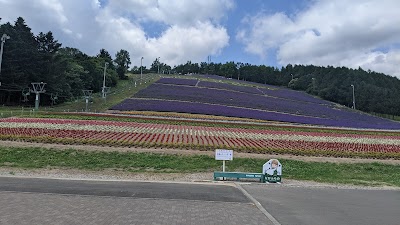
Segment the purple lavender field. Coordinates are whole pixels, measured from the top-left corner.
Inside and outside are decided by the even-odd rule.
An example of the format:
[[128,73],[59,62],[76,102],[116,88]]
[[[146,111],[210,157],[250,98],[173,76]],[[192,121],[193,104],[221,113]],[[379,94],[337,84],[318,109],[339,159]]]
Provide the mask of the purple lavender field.
[[[315,125],[358,128],[379,129],[400,129],[400,123],[398,122],[376,117],[347,108],[338,106],[330,102],[315,98],[304,93],[278,87],[274,90],[249,86],[232,85],[219,82],[214,83],[210,82],[186,79],[162,78],[161,80],[138,92],[130,99],[126,99],[121,103],[112,107],[111,109],[125,111],[133,110],[142,111],[176,112],[225,116],[277,121]],[[195,86],[197,82],[199,86]]]
[[[247,93],[261,95],[265,95],[271,97],[281,98],[291,100],[307,102],[315,103],[320,104],[329,104],[333,105],[333,103],[317,98],[300,91],[296,91],[283,88],[279,87],[274,87],[270,85],[264,85],[250,86],[249,84],[243,85],[234,85],[226,83],[218,82],[201,81],[198,83],[198,87],[214,88],[217,89],[242,92]],[[251,82],[246,82],[249,83]]]
[[181,85],[195,86],[198,81],[194,79],[188,79],[170,78],[160,78],[156,83],[166,84]]

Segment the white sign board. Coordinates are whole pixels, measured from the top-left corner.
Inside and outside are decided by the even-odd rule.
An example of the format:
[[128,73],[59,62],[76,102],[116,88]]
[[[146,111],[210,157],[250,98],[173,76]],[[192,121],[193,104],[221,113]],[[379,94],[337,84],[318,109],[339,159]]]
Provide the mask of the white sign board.
[[233,150],[217,149],[216,148],[215,155],[215,159],[218,160],[233,160]]
[[282,167],[281,163],[277,160],[276,159],[272,159],[263,165],[263,174],[268,175],[276,175],[281,176],[282,174]]
[[263,173],[265,176],[265,181],[268,183],[279,183],[281,182],[282,172],[282,166],[280,162],[276,159],[272,159],[263,165]]

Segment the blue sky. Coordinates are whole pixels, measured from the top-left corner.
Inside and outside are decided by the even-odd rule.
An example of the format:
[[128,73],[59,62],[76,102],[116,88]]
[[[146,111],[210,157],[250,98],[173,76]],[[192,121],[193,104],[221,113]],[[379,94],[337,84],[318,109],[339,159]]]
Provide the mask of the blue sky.
[[310,64],[324,66],[329,65],[368,69],[400,77],[400,13],[400,2],[396,0],[269,0],[89,0],[31,0],[28,5],[26,0],[0,0],[0,14],[3,22],[14,22],[19,15],[24,18],[35,34],[51,30],[63,46],[74,47],[90,55],[96,55],[102,47],[114,55],[119,49],[125,49],[130,53],[132,65],[140,65],[140,58],[144,57],[144,65],[149,65],[157,58],[172,66],[189,61],[196,62],[207,61],[207,56],[211,55],[213,63],[231,61],[280,67],[289,64]]
[[263,13],[268,14],[272,14],[276,12],[282,12],[288,15],[292,15],[306,7],[309,1],[297,0],[252,0],[250,4],[248,0],[238,0],[236,3],[236,7],[228,13],[228,19],[223,23],[227,27],[229,36],[232,37],[230,41],[230,45],[225,49],[221,55],[213,57],[214,60],[220,62],[232,61],[241,62],[247,62],[253,64],[262,65],[262,64],[266,65],[279,66],[274,56],[276,53],[276,49],[269,53],[269,57],[261,58],[255,55],[243,51],[243,45],[235,37],[239,27],[247,25],[241,22],[247,17]]

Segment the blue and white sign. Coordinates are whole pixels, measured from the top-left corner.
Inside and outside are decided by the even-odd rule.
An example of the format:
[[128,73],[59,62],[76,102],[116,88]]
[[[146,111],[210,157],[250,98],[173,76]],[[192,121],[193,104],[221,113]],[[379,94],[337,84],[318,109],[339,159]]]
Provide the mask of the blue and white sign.
[[215,154],[215,159],[218,160],[233,160],[233,150],[220,149],[216,149]]

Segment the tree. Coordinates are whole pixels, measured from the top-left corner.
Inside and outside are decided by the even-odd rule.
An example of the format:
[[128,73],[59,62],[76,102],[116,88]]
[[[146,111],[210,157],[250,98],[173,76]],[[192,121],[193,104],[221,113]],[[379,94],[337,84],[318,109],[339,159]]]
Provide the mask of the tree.
[[1,91],[1,100],[7,104],[14,104],[19,101],[22,89],[28,88],[31,82],[41,79],[41,68],[37,63],[39,55],[37,42],[30,28],[25,23],[24,18],[18,17],[14,25],[8,23],[0,26],[0,31],[8,34],[11,38],[7,42],[4,49],[3,56],[1,76],[2,88],[5,92]]
[[96,57],[100,59],[103,59],[104,61],[103,65],[106,61],[108,64],[108,68],[113,69],[111,70],[115,70],[115,66],[114,66],[112,58],[110,54],[107,50],[103,49],[101,49],[99,53]]
[[41,80],[47,83],[46,87],[49,89],[53,88],[53,86],[58,86],[61,88],[54,88],[57,89],[62,89],[61,84],[66,84],[63,81],[64,77],[65,65],[63,61],[64,59],[61,55],[57,55],[58,50],[60,49],[61,45],[58,41],[54,39],[52,32],[49,32],[45,34],[41,32],[39,34],[36,38],[38,45],[38,56],[36,64],[39,65],[40,71]]
[[150,67],[150,71],[154,73],[157,73],[158,71],[158,67],[159,69],[160,63],[159,58],[156,58],[153,62]]
[[63,44],[58,43],[58,41],[54,39],[53,35],[51,31],[50,31],[45,34],[41,32],[39,34],[36,38],[38,43],[38,48],[39,52],[44,53],[52,54],[57,52],[61,46]]
[[112,58],[108,51],[104,49],[101,49],[99,53],[98,55],[97,53],[97,57],[100,58],[111,60],[112,60]]
[[114,61],[116,64],[117,73],[120,79],[127,79],[127,77],[125,74],[127,71],[131,63],[129,53],[128,51],[121,49],[120,51],[116,53],[116,57]]

